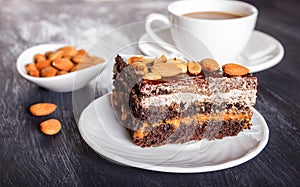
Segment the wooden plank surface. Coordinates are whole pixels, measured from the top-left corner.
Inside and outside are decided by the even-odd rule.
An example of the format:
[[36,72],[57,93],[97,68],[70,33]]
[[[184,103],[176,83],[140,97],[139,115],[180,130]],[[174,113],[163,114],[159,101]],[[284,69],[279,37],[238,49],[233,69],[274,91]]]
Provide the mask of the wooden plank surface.
[[[74,118],[72,104],[72,93],[54,93],[39,87],[25,80],[18,75],[15,63],[18,56],[25,49],[36,44],[57,42],[62,43],[67,43],[87,48],[96,40],[119,26],[144,20],[145,16],[152,12],[167,13],[165,8],[169,1],[78,1],[74,2],[65,0],[57,2],[51,1],[18,1],[0,1],[0,127],[0,186],[114,186],[118,185],[135,186],[246,186],[281,186],[286,185],[297,186],[300,182],[300,164],[299,160],[300,150],[299,136],[300,100],[300,48],[299,1],[295,0],[279,1],[266,0],[262,1],[257,0],[251,1],[260,10],[257,29],[273,36],[282,42],[285,48],[285,57],[279,65],[270,69],[256,74],[259,79],[258,95],[256,109],[266,118],[270,131],[270,140],[263,152],[253,159],[239,166],[226,170],[197,174],[174,174],[148,171],[119,165],[106,160],[93,151],[84,141],[81,137]],[[28,112],[28,108],[31,104],[42,101],[57,103],[58,109],[50,116],[62,121],[63,127],[61,133],[52,137],[43,135],[39,130],[38,124],[49,117],[34,117]]]

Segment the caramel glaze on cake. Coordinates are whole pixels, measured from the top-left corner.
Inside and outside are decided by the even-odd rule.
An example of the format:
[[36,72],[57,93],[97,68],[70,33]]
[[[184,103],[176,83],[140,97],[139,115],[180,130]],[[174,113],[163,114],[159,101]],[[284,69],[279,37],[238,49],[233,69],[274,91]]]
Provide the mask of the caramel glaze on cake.
[[237,76],[227,74],[219,69],[213,72],[203,71],[196,75],[189,72],[189,71],[172,76],[163,77],[153,80],[145,79],[147,73],[151,73],[151,68],[156,64],[150,60],[145,63],[147,68],[141,68],[128,63],[118,55],[115,59],[114,72],[114,87],[112,99],[114,110],[116,115],[123,125],[127,128],[134,143],[142,147],[158,146],[171,143],[182,143],[194,140],[200,140],[204,138],[211,140],[216,138],[218,139],[228,136],[235,136],[244,129],[250,128],[250,123],[253,112],[252,108],[255,104],[256,100],[257,84],[257,78],[247,72],[246,74]]

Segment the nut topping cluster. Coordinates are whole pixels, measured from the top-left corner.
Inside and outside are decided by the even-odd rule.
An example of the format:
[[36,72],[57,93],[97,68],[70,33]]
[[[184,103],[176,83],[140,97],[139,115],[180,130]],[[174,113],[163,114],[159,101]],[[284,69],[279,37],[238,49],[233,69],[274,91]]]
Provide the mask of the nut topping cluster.
[[[219,64],[213,59],[208,58],[204,59],[199,62],[194,61],[184,62],[182,59],[174,58],[167,59],[165,55],[163,55],[160,57],[155,59],[153,58],[146,58],[143,56],[133,56],[128,59],[128,64],[144,74],[144,79],[149,80],[158,80],[164,77],[172,77],[184,73],[188,73],[194,75],[199,75],[202,71],[211,73],[216,72],[220,70]],[[231,76],[242,76],[248,74],[249,70],[247,68],[237,64],[227,64],[222,67],[223,72]]]

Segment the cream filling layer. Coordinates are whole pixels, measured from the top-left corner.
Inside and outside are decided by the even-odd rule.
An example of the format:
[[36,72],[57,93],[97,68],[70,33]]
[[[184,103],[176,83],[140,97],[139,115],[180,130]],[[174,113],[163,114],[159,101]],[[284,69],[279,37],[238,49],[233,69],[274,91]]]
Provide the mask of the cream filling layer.
[[224,93],[220,93],[216,92],[211,94],[212,95],[203,95],[192,93],[174,93],[167,95],[162,95],[146,98],[143,99],[141,104],[146,107],[155,106],[161,106],[170,105],[173,103],[185,103],[202,102],[217,103],[215,104],[222,103],[231,103],[229,104],[242,102],[247,106],[252,106],[255,104],[256,100],[256,94],[257,90],[243,90],[233,89],[228,92]]

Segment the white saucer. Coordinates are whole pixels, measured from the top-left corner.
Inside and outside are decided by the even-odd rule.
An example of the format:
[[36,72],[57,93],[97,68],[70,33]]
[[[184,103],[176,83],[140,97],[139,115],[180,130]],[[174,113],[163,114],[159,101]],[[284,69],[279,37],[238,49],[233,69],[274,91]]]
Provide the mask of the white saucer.
[[[277,40],[271,36],[259,31],[254,31],[252,36],[249,42],[239,58],[238,58],[237,62],[242,65],[247,67],[251,73],[259,72],[270,68],[274,66],[279,63],[282,59],[284,54],[284,49],[281,43]],[[161,47],[157,44],[155,44],[153,40],[149,37],[146,32],[139,40],[138,44],[140,49],[145,55],[152,56],[161,56],[161,54],[166,54],[164,55],[170,56],[169,52]],[[167,27],[156,31],[157,35],[169,44],[174,46],[174,43],[171,37],[170,31]]]
[[94,101],[85,108],[80,117],[78,127],[83,138],[91,148],[101,155],[108,159],[117,163],[144,169],[158,171],[178,173],[191,173],[213,171],[232,167],[243,163],[253,158],[261,152],[268,142],[269,134],[269,129],[263,117],[258,111],[254,110],[251,130],[245,130],[234,137],[227,137],[220,140],[209,141],[207,140],[196,141],[184,144],[179,144],[167,145],[151,148],[142,148],[132,143],[126,129],[120,125],[114,114],[111,104],[111,93],[101,97]]

